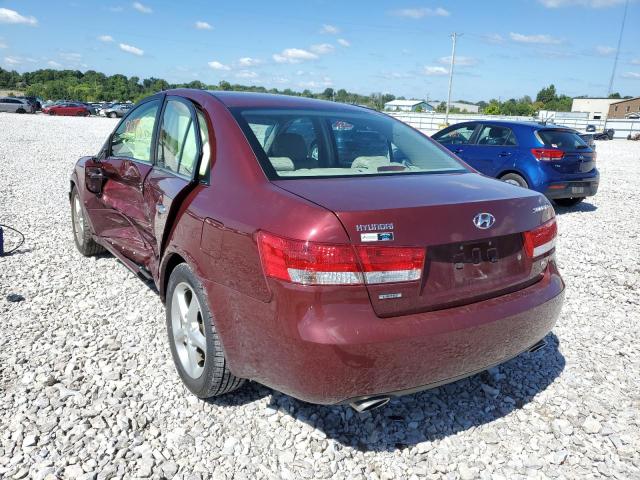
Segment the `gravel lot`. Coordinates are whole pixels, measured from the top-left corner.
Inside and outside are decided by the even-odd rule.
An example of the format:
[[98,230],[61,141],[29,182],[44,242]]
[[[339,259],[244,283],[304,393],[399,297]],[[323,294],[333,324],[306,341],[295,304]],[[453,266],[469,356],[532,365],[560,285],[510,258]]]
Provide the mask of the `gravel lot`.
[[[496,369],[444,387],[394,400],[382,409],[358,416],[350,408],[311,406],[256,384],[247,384],[238,392],[206,404],[194,398],[181,384],[172,364],[164,327],[164,309],[157,295],[112,257],[83,258],[73,244],[68,203],[68,176],[78,156],[96,152],[116,121],[100,118],[71,118],[0,114],[0,222],[21,229],[28,239],[20,251],[0,261],[0,478],[274,478],[450,478],[640,478],[640,299],[640,190],[635,183],[640,176],[640,142],[616,141],[597,144],[602,180],[599,195],[572,209],[558,209],[559,230],[558,257],[567,286],[565,309],[547,347],[533,354],[525,354]],[[12,304],[4,298],[14,292],[26,300]]]

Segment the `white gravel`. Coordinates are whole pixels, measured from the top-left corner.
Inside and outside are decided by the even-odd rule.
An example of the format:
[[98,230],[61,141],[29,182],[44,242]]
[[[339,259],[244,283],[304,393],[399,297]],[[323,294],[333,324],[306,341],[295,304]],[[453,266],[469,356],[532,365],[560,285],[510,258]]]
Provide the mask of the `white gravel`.
[[[110,255],[87,260],[78,253],[73,245],[67,196],[69,172],[78,156],[96,152],[115,124],[114,120],[0,114],[0,222],[19,228],[28,238],[18,253],[0,259],[0,478],[274,478],[390,479],[395,478],[586,478],[606,476],[622,479],[640,478],[640,302],[640,142],[616,141],[597,144],[602,180],[599,194],[576,208],[558,210],[560,236],[557,255],[567,284],[565,307],[547,347],[534,354],[525,354],[492,371],[435,390],[394,400],[386,407],[360,416],[344,406],[328,407],[308,405],[253,383],[244,386],[240,391],[210,403],[201,402],[186,391],[174,370],[166,340],[163,306],[156,295]],[[4,298],[13,292],[26,300],[12,304]]]

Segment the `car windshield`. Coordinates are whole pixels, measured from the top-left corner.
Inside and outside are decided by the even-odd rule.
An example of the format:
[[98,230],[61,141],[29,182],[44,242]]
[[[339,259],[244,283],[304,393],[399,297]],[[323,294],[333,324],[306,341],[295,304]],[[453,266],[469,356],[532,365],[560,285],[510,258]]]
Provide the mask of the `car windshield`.
[[243,130],[263,168],[269,178],[293,178],[440,173],[467,172],[465,167],[431,140],[408,126],[387,116],[367,111],[357,112],[291,109],[251,109],[233,108],[232,112]]
[[572,150],[589,148],[588,146],[580,136],[575,132],[567,130],[548,129],[550,130],[542,130],[538,131],[538,135],[545,146],[566,150]]

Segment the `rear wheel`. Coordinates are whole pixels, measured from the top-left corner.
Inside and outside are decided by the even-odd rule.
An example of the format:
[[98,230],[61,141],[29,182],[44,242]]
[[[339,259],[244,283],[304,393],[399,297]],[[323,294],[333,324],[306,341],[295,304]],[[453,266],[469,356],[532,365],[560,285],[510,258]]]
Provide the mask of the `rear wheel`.
[[557,205],[565,207],[570,207],[576,205],[581,202],[586,198],[584,197],[577,197],[575,198],[566,198],[556,199],[554,200]]
[[16,113],[23,114],[25,113],[25,110],[21,108],[20,107],[17,111],[16,109]]
[[55,116],[55,112],[53,111],[49,111],[49,115],[53,116],[54,114]]
[[499,179],[507,183],[511,184],[525,188],[528,188],[528,184],[525,179],[521,176],[517,174],[513,173],[509,173],[504,175]]
[[114,112],[111,112],[107,115],[111,118],[116,118],[117,116],[118,115]]
[[72,222],[74,237],[74,241],[78,250],[85,256],[92,256],[104,251],[104,248],[95,242],[92,237],[85,219],[84,211],[76,188],[74,186],[71,196],[71,202]]
[[169,341],[174,363],[185,386],[194,394],[200,398],[207,398],[221,395],[233,391],[241,386],[245,380],[233,375],[229,370],[215,325],[213,316],[208,306],[202,285],[188,265],[184,263],[177,266],[171,273],[166,293],[166,319]]

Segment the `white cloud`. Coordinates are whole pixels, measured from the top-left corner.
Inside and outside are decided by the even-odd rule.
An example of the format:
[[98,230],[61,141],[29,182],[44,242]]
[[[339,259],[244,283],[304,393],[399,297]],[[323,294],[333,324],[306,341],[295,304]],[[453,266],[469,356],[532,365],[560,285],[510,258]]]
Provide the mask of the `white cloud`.
[[338,38],[340,39],[337,39],[337,43],[344,47],[350,47],[351,45],[351,43],[347,40],[342,38]]
[[488,34],[482,35],[482,39],[487,42],[489,43],[498,44],[503,43],[505,40],[503,36],[499,34],[495,33],[491,34]]
[[250,57],[242,57],[236,62],[242,67],[250,67],[258,65],[262,63],[262,61],[261,60]]
[[54,68],[58,68],[62,67],[62,65],[55,61],[51,60],[47,62],[47,65]]
[[333,86],[333,80],[329,77],[325,76],[319,81],[314,80],[308,81],[301,81],[297,83],[297,86],[303,88],[318,88],[329,87]]
[[425,75],[430,76],[441,76],[448,75],[449,71],[448,69],[440,66],[426,66],[425,68],[424,66],[424,71]]
[[626,72],[622,74],[622,77],[632,79],[636,79],[640,80],[640,73],[638,72]]
[[322,43],[324,44],[320,44],[312,45],[310,48],[311,51],[317,54],[321,55],[330,53],[334,51],[335,47],[333,45],[326,43]]
[[439,16],[443,17],[450,16],[450,12],[443,8],[439,7],[434,9],[422,7],[423,8],[407,8],[396,10],[393,13],[394,15],[413,19],[420,19],[427,16]]
[[293,48],[289,48],[282,51],[281,53],[273,55],[273,59],[278,63],[298,63],[309,60],[314,60],[318,58],[318,55],[309,51],[303,49]]
[[339,28],[333,25],[329,24],[323,24],[321,29],[320,31],[321,33],[332,34],[334,35],[340,32]]
[[254,79],[258,77],[258,75],[256,72],[247,70],[243,70],[238,72],[234,75],[238,78],[249,79]]
[[196,21],[195,24],[195,28],[201,30],[212,30],[213,28],[208,22],[202,21]]
[[132,4],[133,8],[138,11],[142,13],[149,14],[153,12],[153,10],[149,7],[137,1]]
[[218,61],[211,61],[209,62],[208,63],[209,67],[215,70],[222,70],[227,71],[232,69],[228,66]]
[[608,46],[604,46],[600,45],[595,47],[595,51],[597,55],[604,56],[608,56],[616,52],[616,48]]
[[16,11],[5,8],[0,8],[0,23],[13,24],[23,24],[33,26],[37,25],[38,21],[35,17],[31,16],[24,16],[20,14]]
[[0,40],[0,49],[4,49],[8,48],[8,46],[4,41]]
[[9,65],[17,65],[23,62],[21,60],[17,57],[11,56],[6,56],[8,57],[4,57],[4,62]]
[[562,40],[546,34],[538,34],[528,35],[517,33],[511,32],[509,35],[512,40],[519,43],[538,44],[558,44],[562,43]]
[[594,8],[605,8],[623,4],[626,0],[538,0],[542,5],[548,8],[558,8],[572,6],[580,6]]
[[637,59],[632,59],[630,63],[636,65],[640,65],[640,58],[635,58]]
[[64,52],[59,54],[60,57],[70,62],[77,62],[81,60],[82,58],[82,54],[73,52]]
[[144,51],[141,49],[134,46],[122,43],[121,44],[120,42],[119,47],[122,51],[133,54],[133,55],[142,56],[144,55]]
[[[472,66],[478,64],[478,60],[472,57],[460,56],[455,56],[455,66]],[[441,57],[437,62],[444,65],[450,65],[451,60],[451,56]]]
[[101,35],[97,37],[98,40],[104,42],[113,42],[114,40],[114,38],[110,35]]

